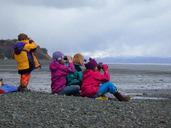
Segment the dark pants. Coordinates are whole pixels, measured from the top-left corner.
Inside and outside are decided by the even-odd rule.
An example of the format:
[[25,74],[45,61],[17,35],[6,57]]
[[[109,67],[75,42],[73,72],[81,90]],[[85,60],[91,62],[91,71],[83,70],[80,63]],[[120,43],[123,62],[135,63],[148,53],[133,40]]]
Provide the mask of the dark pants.
[[78,85],[70,85],[72,86],[67,86],[62,89],[58,94],[61,95],[79,95],[80,86]]

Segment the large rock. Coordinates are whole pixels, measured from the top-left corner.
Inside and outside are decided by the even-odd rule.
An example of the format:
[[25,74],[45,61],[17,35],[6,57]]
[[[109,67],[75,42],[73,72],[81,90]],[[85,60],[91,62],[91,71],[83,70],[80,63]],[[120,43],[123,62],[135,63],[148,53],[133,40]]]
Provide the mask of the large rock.
[[[0,40],[0,59],[6,59],[4,58],[11,59],[13,58],[13,50],[14,44],[15,44],[17,40],[15,39],[11,40]],[[41,48],[39,45],[36,51],[38,58],[41,59],[49,60],[51,58],[48,54],[48,52],[46,48]]]

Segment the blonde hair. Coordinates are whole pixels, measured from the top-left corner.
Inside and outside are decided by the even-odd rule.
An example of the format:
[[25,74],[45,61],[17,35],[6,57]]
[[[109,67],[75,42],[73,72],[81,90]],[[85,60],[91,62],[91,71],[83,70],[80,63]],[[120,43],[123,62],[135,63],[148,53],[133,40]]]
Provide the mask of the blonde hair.
[[73,62],[74,64],[83,65],[84,62],[84,58],[82,54],[78,53],[76,54],[75,54],[73,58]]

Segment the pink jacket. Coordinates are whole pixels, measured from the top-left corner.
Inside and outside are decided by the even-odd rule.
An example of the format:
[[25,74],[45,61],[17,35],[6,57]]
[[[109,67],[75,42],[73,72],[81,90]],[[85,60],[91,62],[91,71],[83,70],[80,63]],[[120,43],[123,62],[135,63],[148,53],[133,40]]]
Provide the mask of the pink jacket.
[[100,73],[99,71],[87,70],[83,72],[83,79],[81,89],[81,96],[83,96],[92,97],[96,95],[99,89],[100,84],[103,84],[101,83],[106,82],[110,80],[110,76],[107,70],[104,71],[104,74]]
[[73,73],[74,71],[74,66],[71,62],[69,65],[70,66],[66,66],[61,64],[56,61],[53,60],[51,63],[49,69],[50,67],[51,75],[51,87],[52,93],[57,93],[61,91],[66,85],[66,77],[69,73]]

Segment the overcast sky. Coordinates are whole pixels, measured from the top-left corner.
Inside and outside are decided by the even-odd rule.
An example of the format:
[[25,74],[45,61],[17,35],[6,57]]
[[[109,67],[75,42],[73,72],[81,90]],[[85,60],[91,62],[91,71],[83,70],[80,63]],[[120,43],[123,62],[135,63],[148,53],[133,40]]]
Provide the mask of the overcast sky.
[[79,52],[83,53],[84,55],[97,57],[120,56],[157,56],[164,57],[171,56],[171,0],[0,0],[0,39],[11,39],[16,38],[19,33],[24,32],[34,39],[40,46],[48,49],[50,54],[56,50],[60,50],[66,54],[73,54]]

